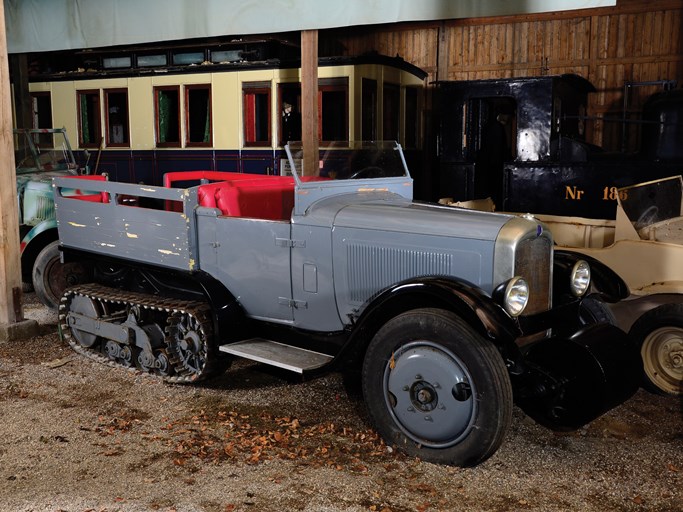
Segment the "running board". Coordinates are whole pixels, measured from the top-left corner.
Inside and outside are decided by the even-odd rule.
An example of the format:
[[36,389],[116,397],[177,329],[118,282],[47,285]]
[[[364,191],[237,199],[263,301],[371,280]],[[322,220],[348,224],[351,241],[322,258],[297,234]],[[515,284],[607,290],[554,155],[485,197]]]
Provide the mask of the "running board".
[[219,346],[218,350],[237,356],[288,370],[302,374],[306,371],[318,369],[333,360],[332,356],[268,340],[256,338]]

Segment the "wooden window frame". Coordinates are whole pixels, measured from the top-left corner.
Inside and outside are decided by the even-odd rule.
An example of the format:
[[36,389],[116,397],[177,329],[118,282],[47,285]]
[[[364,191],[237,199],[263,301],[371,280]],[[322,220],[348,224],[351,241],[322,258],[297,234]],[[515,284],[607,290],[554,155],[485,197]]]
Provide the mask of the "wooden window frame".
[[[349,82],[347,77],[340,78],[320,79],[318,85],[318,137],[321,146],[325,146],[335,144],[342,142],[349,142]],[[323,140],[323,94],[326,92],[344,92],[344,128],[345,138],[342,140]]]
[[[182,141],[181,118],[181,100],[180,85],[171,85],[169,86],[155,86],[153,89],[154,113],[155,121],[155,146],[161,148],[177,148],[181,147]],[[178,141],[166,142],[160,142],[159,123],[159,107],[158,94],[163,91],[176,91],[178,100],[177,111],[177,125]]]
[[[31,110],[31,127],[35,129],[36,128],[52,128],[54,124],[52,120],[52,96],[50,91],[41,91],[37,92],[30,92]],[[36,123],[38,111],[34,109],[34,101],[38,101],[39,98],[47,98],[50,104],[50,110],[49,115],[50,121],[49,126],[39,126],[40,123]]]
[[[272,121],[271,105],[272,97],[272,87],[270,82],[244,82],[242,85],[243,126],[244,147],[272,147],[272,131],[271,127]],[[258,94],[265,94],[267,97],[267,140],[250,140],[249,132],[254,131],[253,137],[255,138],[255,106],[250,104],[249,98]]]
[[[105,139],[107,147],[130,147],[130,123],[128,90],[125,88],[114,88],[112,89],[103,89],[104,102],[105,106],[105,110],[104,114],[105,118]],[[109,94],[125,94],[125,124],[124,126],[126,138],[125,142],[117,143],[111,141],[112,134],[110,133],[109,104]]]
[[[78,135],[79,148],[99,148],[102,134],[101,105],[102,101],[100,91],[100,89],[76,90],[77,115]],[[84,141],[83,134],[82,118],[81,99],[83,95],[96,97],[96,114],[93,116],[95,133],[94,136],[95,142],[88,142]]]
[[[213,139],[212,122],[212,91],[211,84],[194,84],[185,86],[185,147],[211,147]],[[191,116],[190,92],[197,90],[208,90],[208,108],[207,112],[208,118],[208,142],[200,141],[202,142],[192,141],[190,138],[191,128],[190,130]]]

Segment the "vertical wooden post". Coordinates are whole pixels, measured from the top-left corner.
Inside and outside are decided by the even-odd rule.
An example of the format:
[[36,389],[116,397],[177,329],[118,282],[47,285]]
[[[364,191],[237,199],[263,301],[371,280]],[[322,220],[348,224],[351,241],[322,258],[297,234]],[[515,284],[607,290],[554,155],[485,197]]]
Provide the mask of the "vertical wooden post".
[[304,30],[301,34],[301,65],[302,115],[303,171],[304,175],[316,175],[319,163],[319,138],[318,133],[319,129],[318,104],[318,30]]
[[14,324],[23,320],[19,248],[18,211],[14,150],[12,127],[12,109],[8,59],[5,28],[4,3],[0,8],[0,25],[2,31],[0,37],[0,176],[0,324]]

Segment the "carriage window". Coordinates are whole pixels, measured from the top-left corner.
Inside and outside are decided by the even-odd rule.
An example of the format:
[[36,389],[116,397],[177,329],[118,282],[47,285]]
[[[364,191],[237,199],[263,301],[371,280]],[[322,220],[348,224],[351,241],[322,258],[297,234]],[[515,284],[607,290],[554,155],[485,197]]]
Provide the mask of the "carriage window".
[[98,89],[93,91],[79,91],[77,95],[78,121],[79,143],[80,147],[99,147],[101,135],[100,114],[100,94]]
[[216,63],[237,62],[243,60],[242,50],[212,50],[210,53],[210,60],[212,63]]
[[141,55],[137,57],[137,65],[140,67],[148,67],[163,66],[167,65],[167,56],[164,54],[152,54],[148,55]]
[[178,86],[154,87],[155,101],[156,135],[156,145],[159,147],[180,147],[180,107],[179,100],[180,98]]
[[271,120],[270,116],[271,94],[270,83],[265,83],[255,82],[243,84],[243,106],[244,140],[245,146],[267,146],[271,144],[270,128]]
[[129,55],[124,57],[111,57],[103,59],[103,68],[107,69],[122,68],[130,68],[132,64],[132,59]]
[[279,94],[279,110],[280,114],[279,139],[279,145],[283,146],[290,141],[298,141],[302,139],[301,108],[301,88],[300,83],[289,83],[287,84],[279,84],[278,88]]
[[466,137],[467,158],[491,165],[497,166],[516,157],[516,148],[517,132],[516,123],[516,103],[513,98],[501,96],[470,99],[465,110],[465,119],[467,120]]
[[335,80],[320,80],[318,100],[319,102],[319,134],[320,140],[325,142],[338,141],[348,141],[348,83],[347,79]]
[[377,80],[362,78],[361,114],[362,118],[361,137],[364,140],[377,140]]
[[400,89],[398,85],[392,84],[384,84],[383,91],[383,140],[399,141],[400,106]]
[[196,52],[190,52],[174,53],[172,57],[174,65],[181,65],[200,64],[205,60],[203,51],[198,51]]
[[420,124],[419,109],[419,89],[416,87],[407,87],[405,90],[406,99],[405,100],[405,139],[404,143],[406,148],[415,148],[419,147],[419,128]]
[[106,140],[107,146],[121,146],[125,147],[129,145],[129,127],[128,104],[128,94],[126,90],[104,90],[106,127]]
[[[48,92],[31,93],[32,128],[53,128],[51,100],[51,94]],[[51,134],[38,134],[35,142],[42,146],[49,147],[53,147],[53,138]]]
[[186,86],[186,136],[186,146],[209,146],[211,143],[211,135],[212,131],[211,120],[211,92],[210,85],[193,85],[191,86]]

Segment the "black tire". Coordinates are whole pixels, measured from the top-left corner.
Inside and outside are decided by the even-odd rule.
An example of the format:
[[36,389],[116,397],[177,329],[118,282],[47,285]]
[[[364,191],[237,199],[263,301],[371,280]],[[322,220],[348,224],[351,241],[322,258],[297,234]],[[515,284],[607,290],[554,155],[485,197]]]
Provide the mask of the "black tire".
[[365,355],[361,376],[365,403],[374,426],[387,443],[410,455],[430,462],[472,467],[490,457],[501,445],[511,421],[513,401],[509,376],[500,353],[456,315],[448,311],[437,309],[418,309],[403,313],[386,323],[373,338]]
[[683,304],[672,303],[659,306],[643,314],[636,321],[629,332],[630,336],[640,347],[643,364],[643,387],[649,391],[657,394],[683,396]]
[[60,260],[59,241],[53,241],[41,250],[34,264],[32,276],[34,289],[38,298],[43,304],[52,309],[57,310],[62,296],[66,288],[91,281],[92,271],[89,266],[76,262],[62,264]]
[[587,297],[582,300],[579,311],[580,321],[582,325],[589,325],[599,323],[607,323],[613,325],[617,324],[616,318],[605,302],[595,297]]

